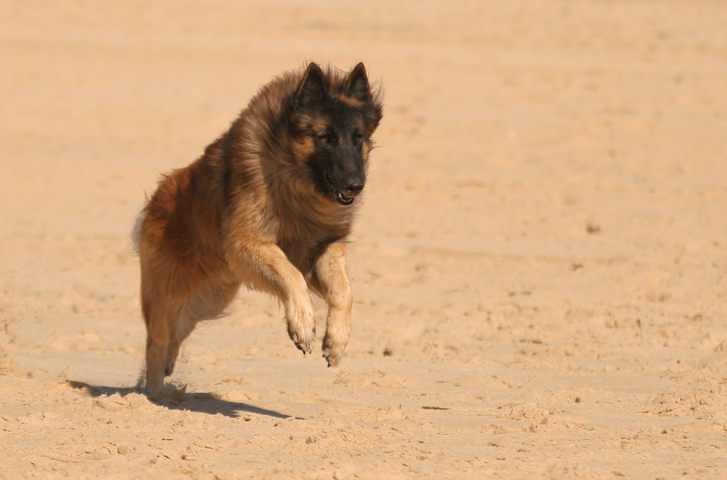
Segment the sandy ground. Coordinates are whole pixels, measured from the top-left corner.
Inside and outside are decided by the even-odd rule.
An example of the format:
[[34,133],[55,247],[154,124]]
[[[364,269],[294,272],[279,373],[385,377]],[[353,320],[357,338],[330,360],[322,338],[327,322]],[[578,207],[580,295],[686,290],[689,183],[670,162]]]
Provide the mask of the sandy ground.
[[[727,479],[727,3],[720,0],[404,2],[58,1],[5,0],[0,5],[0,249],[0,478],[400,479],[407,478],[550,478]],[[190,163],[224,129],[261,85],[282,71],[302,66],[307,59],[348,68],[363,59],[386,90],[386,115],[378,133],[366,203],[349,252],[355,297],[353,337],[342,367],[328,370],[319,355],[303,358],[288,339],[279,306],[265,295],[243,291],[229,317],[200,327],[187,342],[172,381],[181,389],[165,403],[153,404],[134,388],[142,368],[144,329],[138,306],[138,263],[128,241],[134,218],[161,172]]]

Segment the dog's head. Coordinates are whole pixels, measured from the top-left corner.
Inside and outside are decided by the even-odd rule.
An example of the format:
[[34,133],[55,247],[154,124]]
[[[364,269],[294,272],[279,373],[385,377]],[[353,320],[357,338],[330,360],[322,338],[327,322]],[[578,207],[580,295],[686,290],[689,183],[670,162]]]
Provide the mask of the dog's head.
[[360,63],[344,76],[331,71],[325,72],[315,63],[310,62],[288,104],[288,130],[292,137],[292,151],[296,162],[306,165],[320,194],[342,206],[350,206],[365,187],[369,152],[372,148],[371,137],[382,117],[382,106],[378,93],[373,93],[363,63]]

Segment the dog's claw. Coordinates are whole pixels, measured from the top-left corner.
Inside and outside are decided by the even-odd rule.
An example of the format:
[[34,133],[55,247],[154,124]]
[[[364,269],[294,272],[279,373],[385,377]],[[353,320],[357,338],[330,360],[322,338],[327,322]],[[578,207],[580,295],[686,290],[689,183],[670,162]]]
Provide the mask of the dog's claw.
[[291,335],[291,339],[292,339],[297,349],[298,349],[302,352],[304,356],[308,354],[312,354],[313,348],[314,347],[315,331],[313,331],[306,341],[301,341],[297,335]]
[[[296,335],[291,335],[291,339],[292,339],[297,349],[301,351],[304,356],[308,354],[312,354],[313,348],[313,341],[311,340],[304,342],[300,341]],[[315,333],[313,333],[313,338],[315,338]]]
[[324,353],[322,356],[326,361],[327,363],[327,368],[329,368],[334,367],[334,366],[331,361],[328,355]]
[[328,350],[324,352],[323,357],[326,361],[327,363],[327,367],[336,367],[339,365],[341,358],[340,356],[333,356],[330,350]]

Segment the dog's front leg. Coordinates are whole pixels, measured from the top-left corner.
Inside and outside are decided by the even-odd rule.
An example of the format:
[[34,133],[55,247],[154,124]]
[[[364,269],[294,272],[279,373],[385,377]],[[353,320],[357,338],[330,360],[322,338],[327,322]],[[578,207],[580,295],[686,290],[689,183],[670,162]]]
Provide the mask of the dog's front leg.
[[313,311],[307,285],[302,273],[290,263],[284,253],[277,245],[269,243],[258,243],[248,243],[236,249],[235,259],[228,259],[241,276],[243,281],[260,290],[267,291],[277,296],[284,305],[289,336],[298,348],[304,353],[312,353],[316,337]]
[[344,245],[339,243],[334,243],[329,246],[315,264],[315,274],[319,288],[329,307],[326,325],[326,332],[323,342],[323,355],[329,366],[337,366],[341,360],[349,339],[351,326],[351,313],[353,298],[346,270],[346,253]]

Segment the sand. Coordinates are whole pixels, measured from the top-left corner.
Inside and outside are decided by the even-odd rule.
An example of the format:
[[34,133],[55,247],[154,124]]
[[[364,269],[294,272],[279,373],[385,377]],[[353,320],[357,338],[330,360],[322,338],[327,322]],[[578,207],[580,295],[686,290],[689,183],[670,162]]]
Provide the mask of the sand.
[[[576,478],[727,479],[727,3],[716,0],[437,2],[310,2],[6,0],[0,4],[0,249],[0,478],[233,479]],[[138,265],[129,238],[135,216],[161,173],[193,161],[228,125],[262,84],[284,70],[301,67],[308,59],[348,69],[361,59],[386,91],[386,115],[377,134],[365,203],[348,252],[355,298],[353,336],[341,367],[328,369],[319,352],[304,358],[287,337],[281,308],[266,295],[242,291],[228,317],[202,326],[188,340],[171,381],[179,389],[163,403],[152,403],[135,388],[143,366],[144,328],[138,305]]]

